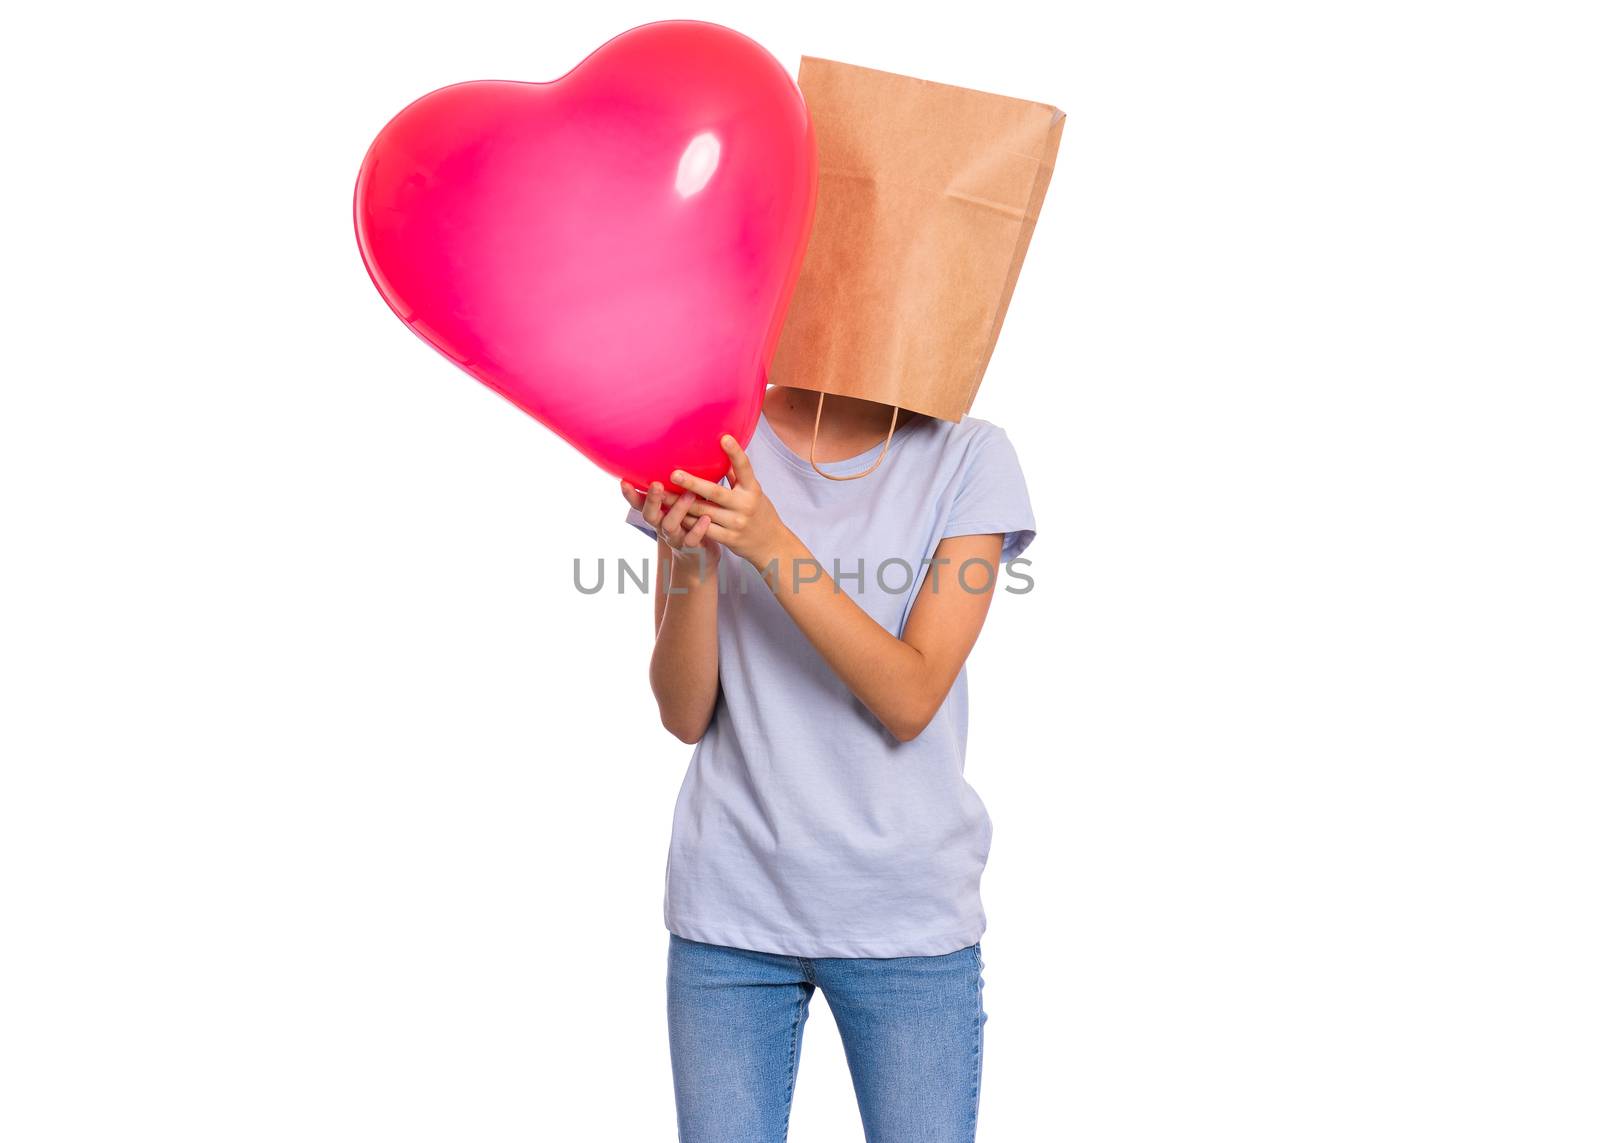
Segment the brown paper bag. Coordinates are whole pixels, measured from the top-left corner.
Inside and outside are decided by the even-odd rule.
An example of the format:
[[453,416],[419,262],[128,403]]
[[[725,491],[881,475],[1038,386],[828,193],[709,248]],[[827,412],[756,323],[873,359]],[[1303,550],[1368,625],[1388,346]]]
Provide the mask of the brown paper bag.
[[771,383],[861,398],[958,422],[971,407],[1000,331],[1054,166],[1064,121],[1063,112],[1051,106],[802,55],[798,81],[813,120],[819,157],[818,195],[813,230],[769,374]]

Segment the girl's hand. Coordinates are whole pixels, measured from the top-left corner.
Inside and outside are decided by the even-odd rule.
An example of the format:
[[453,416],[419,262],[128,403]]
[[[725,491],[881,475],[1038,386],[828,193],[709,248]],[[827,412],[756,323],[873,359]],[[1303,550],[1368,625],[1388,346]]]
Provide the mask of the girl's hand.
[[731,460],[733,487],[717,484],[681,471],[673,472],[671,480],[688,491],[683,499],[694,501],[687,508],[688,513],[699,518],[693,526],[695,531],[710,524],[703,536],[742,557],[761,570],[776,559],[791,536],[771,502],[764,496],[748,457],[732,435],[724,435],[719,443]]
[[719,545],[706,537],[713,523],[709,516],[700,516],[685,527],[686,519],[697,500],[691,492],[669,498],[661,482],[653,482],[648,493],[642,493],[624,479],[621,483],[623,494],[633,508],[640,511],[647,523],[656,529],[658,537],[673,551],[675,558],[688,558],[698,563],[704,559],[706,567],[714,567],[721,556]]

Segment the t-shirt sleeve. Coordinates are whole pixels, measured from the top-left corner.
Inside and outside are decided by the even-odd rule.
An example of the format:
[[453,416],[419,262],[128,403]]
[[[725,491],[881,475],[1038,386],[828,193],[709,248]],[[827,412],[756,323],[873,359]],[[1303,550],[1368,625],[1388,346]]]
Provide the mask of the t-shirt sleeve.
[[998,533],[1002,535],[1002,561],[1008,561],[1021,555],[1035,537],[1035,523],[1025,479],[1015,450],[1003,429],[996,427],[976,443],[960,475],[957,491],[942,537]]
[[638,528],[653,541],[657,538],[657,530],[645,520],[640,510],[633,508],[630,504],[625,517],[624,522]]

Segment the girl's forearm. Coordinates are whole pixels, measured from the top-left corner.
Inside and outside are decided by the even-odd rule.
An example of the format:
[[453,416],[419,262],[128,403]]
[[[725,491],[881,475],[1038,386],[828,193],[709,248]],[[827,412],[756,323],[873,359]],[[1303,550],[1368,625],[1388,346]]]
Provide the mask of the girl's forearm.
[[703,568],[692,558],[667,556],[657,579],[657,613],[660,618],[650,666],[650,679],[663,725],[683,742],[697,742],[704,734],[714,712],[718,686],[717,621],[717,562],[708,560]]
[[774,551],[757,569],[765,571],[765,581],[787,613],[851,692],[902,742],[915,737],[927,725],[945,694],[936,687],[924,655],[915,647],[891,634],[835,585],[800,538],[785,529]]

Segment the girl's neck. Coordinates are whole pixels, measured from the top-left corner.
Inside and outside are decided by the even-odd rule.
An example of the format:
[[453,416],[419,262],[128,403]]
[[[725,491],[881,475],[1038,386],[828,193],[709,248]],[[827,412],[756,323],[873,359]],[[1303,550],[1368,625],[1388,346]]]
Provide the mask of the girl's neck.
[[[820,425],[816,431],[816,461],[824,463],[853,458],[882,441],[888,432],[894,410],[891,406],[861,399],[827,394]],[[785,386],[772,386],[767,389],[763,410],[769,424],[785,445],[803,458],[810,453],[813,429],[817,420],[818,392]],[[902,410],[896,423],[897,429],[904,426],[910,414]]]

